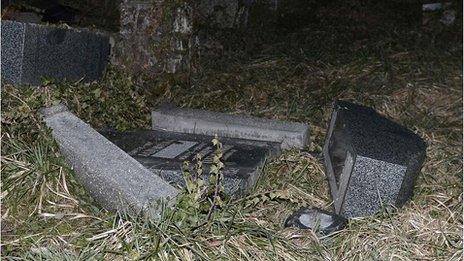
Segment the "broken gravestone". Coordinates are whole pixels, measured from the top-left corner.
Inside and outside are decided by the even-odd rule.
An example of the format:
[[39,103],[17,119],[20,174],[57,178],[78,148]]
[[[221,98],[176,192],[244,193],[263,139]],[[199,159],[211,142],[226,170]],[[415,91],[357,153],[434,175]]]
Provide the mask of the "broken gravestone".
[[281,149],[302,148],[310,144],[309,127],[307,124],[274,120],[242,115],[236,115],[193,109],[177,108],[166,106],[152,111],[152,128],[176,132],[207,135],[213,136],[217,134],[219,137],[223,137],[274,142],[281,143]]
[[403,205],[412,195],[415,181],[426,155],[426,145],[421,138],[404,127],[380,115],[371,108],[344,101],[335,102],[323,152],[327,177],[334,202],[335,212],[347,218],[366,216],[378,212],[382,207],[392,205],[399,207]]
[[301,148],[309,144],[309,126],[301,123],[287,122],[240,115],[236,115],[191,109],[176,108],[169,106],[165,106],[152,111],[152,130],[133,131],[121,133],[112,131],[105,131],[101,133],[149,169],[170,183],[176,186],[184,186],[182,168],[185,161],[192,162],[197,154],[201,155],[204,166],[203,173],[203,178],[208,179],[212,159],[214,155],[214,150],[211,141],[216,134],[223,145],[222,160],[225,164],[224,173],[224,182],[225,192],[230,195],[239,196],[247,193],[256,183],[266,159],[280,154],[281,148]]
[[[181,133],[157,129],[122,132],[106,131],[99,133],[68,111],[66,107],[61,105],[43,109],[41,112],[48,127],[52,128],[52,135],[59,145],[63,154],[75,171],[77,178],[87,191],[100,205],[109,210],[137,212],[143,211],[152,217],[158,217],[163,206],[173,203],[173,199],[178,193],[177,187],[184,186],[183,168],[184,162],[197,160],[200,154],[203,167],[203,179],[208,181],[211,167],[215,156],[215,149],[212,143],[213,136],[199,134]],[[260,126],[248,135],[242,134],[242,138],[219,137],[222,144],[221,154],[220,158],[225,167],[223,171],[225,193],[231,196],[241,196],[254,187],[258,179],[266,159],[274,157],[280,154],[281,146],[280,142],[253,140],[255,133],[260,131],[264,128]],[[228,122],[228,126],[242,125],[253,118],[244,118],[248,121],[240,121],[240,117],[234,116],[233,120]],[[265,120],[259,120],[260,125],[268,126]],[[269,121],[272,127],[276,121]],[[201,122],[196,126],[204,127]],[[280,121],[276,126],[283,126]]]
[[317,208],[302,208],[290,215],[285,222],[285,227],[291,227],[291,226],[304,229],[310,229],[315,232],[319,232],[324,235],[329,235],[344,228],[348,222],[347,219],[339,215]]
[[40,84],[44,78],[53,78],[59,80],[79,80],[90,81],[98,79],[102,74],[108,61],[110,50],[109,37],[99,33],[91,32],[87,30],[70,29],[61,27],[11,21],[3,20],[1,24],[1,71],[2,79],[13,84]]
[[[218,135],[219,139],[224,145],[223,158],[225,165],[224,175],[225,179],[225,192],[231,195],[243,195],[254,186],[259,175],[261,167],[267,157],[272,157],[280,154],[280,149],[302,148],[310,143],[309,136],[309,126],[302,123],[289,122],[266,119],[242,115],[235,115],[194,109],[176,108],[168,105],[152,111],[152,125],[153,131],[149,134],[143,134],[144,143],[134,141],[136,135],[127,138],[125,144],[138,144],[136,148],[128,148],[124,145],[120,145],[138,160],[167,180],[178,185],[183,183],[181,168],[183,161],[191,161],[198,152],[208,163],[212,157],[211,141],[214,135]],[[169,159],[160,159],[158,150],[162,151],[167,150],[171,151],[171,148],[179,148],[178,154]],[[144,150],[144,146],[148,146],[147,151],[152,155],[142,155],[137,151]],[[120,138],[107,137],[112,140],[120,140]],[[159,140],[152,140],[157,136]]]
[[[109,131],[102,131],[101,133],[110,140],[147,168],[160,177],[174,186],[185,186],[183,174],[183,164],[185,161],[194,162],[197,154],[201,155],[201,159],[203,166],[203,179],[208,180],[210,167],[212,162],[215,150],[211,141],[214,137],[195,134],[177,133],[158,130],[142,130],[138,131],[121,132]],[[266,158],[276,156],[280,151],[280,147],[278,143],[228,138],[220,138],[222,145],[222,156],[221,160],[225,166],[223,171],[224,179],[224,189],[226,194],[237,196],[247,193],[256,183]]]
[[59,145],[61,151],[74,170],[77,179],[97,203],[108,210],[135,213],[143,212],[150,217],[158,217],[164,206],[172,204],[174,199],[178,192],[175,188],[153,173],[137,161],[97,132],[87,124],[67,110],[65,106],[60,105],[44,109],[41,113],[47,126],[52,129],[52,135]]

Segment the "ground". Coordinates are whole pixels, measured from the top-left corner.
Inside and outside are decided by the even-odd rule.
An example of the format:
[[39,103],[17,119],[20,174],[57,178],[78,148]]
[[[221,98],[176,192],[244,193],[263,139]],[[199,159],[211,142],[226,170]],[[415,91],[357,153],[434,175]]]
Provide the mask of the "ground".
[[[1,252],[4,259],[61,260],[92,259],[170,259],[308,260],[462,260],[462,191],[462,19],[453,27],[442,27],[437,24],[425,27],[413,19],[395,19],[408,16],[393,10],[398,17],[385,15],[385,9],[355,13],[346,5],[322,8],[314,20],[295,30],[281,29],[280,33],[246,36],[254,38],[223,47],[223,58],[204,63],[203,73],[188,85],[178,83],[174,77],[163,77],[151,82],[138,82],[117,68],[111,68],[100,82],[86,84],[78,82],[58,83],[47,81],[39,88],[2,85],[2,194]],[[256,189],[244,199],[226,201],[207,225],[197,228],[181,219],[167,212],[161,221],[154,222],[107,212],[98,207],[79,185],[37,113],[39,108],[59,101],[66,103],[73,112],[96,128],[109,127],[124,129],[149,127],[149,107],[168,101],[181,106],[305,122],[311,125],[312,145],[302,150],[287,151],[278,159],[267,164]],[[282,227],[284,220],[293,211],[302,206],[316,206],[330,210],[331,201],[322,163],[316,154],[321,152],[333,99],[346,99],[373,107],[386,116],[408,127],[424,139],[428,145],[427,158],[418,179],[412,199],[401,209],[384,211],[374,216],[351,220],[347,228],[332,237],[322,237],[309,231]],[[195,212],[194,219],[204,220],[205,214]]]

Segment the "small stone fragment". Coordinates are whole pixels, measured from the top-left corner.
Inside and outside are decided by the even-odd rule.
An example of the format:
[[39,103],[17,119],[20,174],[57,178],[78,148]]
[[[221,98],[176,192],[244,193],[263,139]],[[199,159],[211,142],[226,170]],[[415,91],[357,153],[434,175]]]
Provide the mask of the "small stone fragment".
[[349,220],[339,215],[317,208],[302,208],[290,215],[285,222],[285,227],[289,227],[292,226],[304,229],[311,229],[315,231],[315,232],[319,232],[325,235],[329,235],[344,228]]

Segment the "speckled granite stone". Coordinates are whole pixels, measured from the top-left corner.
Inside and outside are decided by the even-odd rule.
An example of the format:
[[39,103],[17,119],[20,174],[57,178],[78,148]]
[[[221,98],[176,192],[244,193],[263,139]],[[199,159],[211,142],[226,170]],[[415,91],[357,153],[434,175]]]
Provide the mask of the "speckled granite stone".
[[425,157],[426,145],[421,138],[404,127],[380,115],[371,108],[343,101],[334,102],[334,108],[324,148],[324,156],[326,172],[334,202],[335,212],[349,218],[371,215],[379,211],[382,207],[391,205],[402,206],[412,195],[414,184]]
[[[208,181],[209,175],[209,170],[214,154],[214,149],[211,142],[213,137],[204,135],[176,133],[158,130],[140,130],[126,132],[102,131],[101,133],[111,141],[121,148],[147,168],[173,185],[181,187],[185,185],[182,172],[183,162],[188,160],[193,169],[194,157],[198,154],[202,154],[203,170],[203,179]],[[224,189],[226,194],[233,196],[240,196],[245,194],[255,186],[265,160],[277,156],[280,152],[280,144],[271,142],[253,141],[240,139],[226,138],[219,139],[223,145],[222,151],[223,155],[222,160],[225,166],[223,170],[224,178]]]
[[281,143],[281,148],[286,149],[297,148],[301,149],[310,144],[310,130],[309,125],[303,123],[283,121],[261,118],[244,115],[236,115],[195,109],[179,108],[166,106],[152,110],[152,128],[183,133],[199,134],[223,137],[263,141],[276,142]]
[[21,82],[22,74],[23,48],[24,44],[23,39],[25,32],[25,24],[21,23],[14,23],[6,21],[2,21],[1,30],[1,67],[2,79],[8,82],[17,83]]
[[137,161],[67,110],[65,106],[59,105],[41,110],[45,122],[52,130],[52,135],[59,145],[62,153],[74,170],[77,179],[98,204],[110,211],[120,211],[138,214],[141,210],[150,217],[157,218],[163,206],[172,204],[178,191],[172,186],[150,171]]
[[1,24],[1,39],[2,51],[1,64],[2,78],[7,82],[15,84],[40,84],[43,78],[50,78],[58,80],[77,80],[90,81],[98,79],[102,74],[108,61],[110,52],[109,37],[99,33],[91,32],[87,30],[69,29],[59,27],[4,20]]

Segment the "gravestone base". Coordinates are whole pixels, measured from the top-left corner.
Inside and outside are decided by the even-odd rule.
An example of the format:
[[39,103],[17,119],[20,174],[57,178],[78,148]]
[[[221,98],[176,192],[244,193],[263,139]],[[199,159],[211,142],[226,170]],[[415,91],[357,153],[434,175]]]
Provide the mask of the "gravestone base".
[[159,108],[152,110],[152,129],[158,129],[176,132],[207,135],[213,135],[217,134],[222,137],[252,140],[256,140],[268,142],[279,142],[282,149],[289,149],[296,148],[301,149],[310,144],[310,132],[309,125],[303,123],[283,121],[255,117],[244,115],[237,115],[194,109],[172,107],[168,104]]

